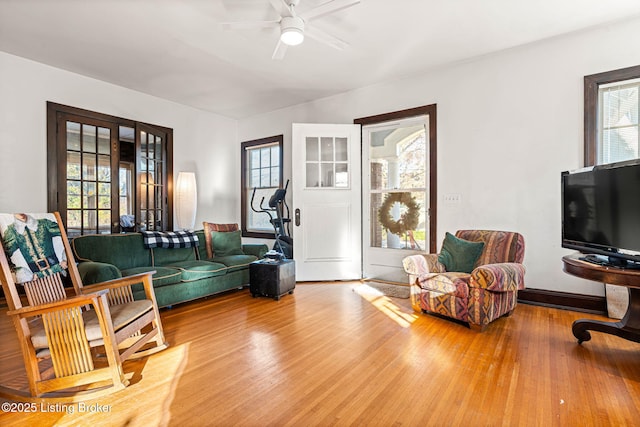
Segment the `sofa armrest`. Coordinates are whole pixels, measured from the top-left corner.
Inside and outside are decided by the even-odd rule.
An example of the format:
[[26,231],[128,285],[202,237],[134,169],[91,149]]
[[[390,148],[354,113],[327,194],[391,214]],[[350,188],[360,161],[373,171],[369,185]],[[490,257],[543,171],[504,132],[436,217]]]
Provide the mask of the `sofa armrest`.
[[264,256],[269,250],[267,245],[265,244],[253,243],[255,244],[243,244],[242,249],[245,255],[253,255],[260,259],[264,258]]
[[99,283],[114,279],[121,278],[122,275],[119,269],[112,264],[90,261],[85,262],[78,263],[78,269],[83,285],[89,285]]
[[524,265],[517,263],[498,263],[496,264],[488,264],[477,267],[472,272],[469,286],[475,288],[480,288],[495,292],[503,292],[520,290],[525,288],[524,279],[525,269]]
[[445,266],[438,261],[438,254],[421,254],[417,255],[413,255],[403,258],[403,265],[405,272],[411,275],[416,276],[429,273],[442,273],[446,271]]

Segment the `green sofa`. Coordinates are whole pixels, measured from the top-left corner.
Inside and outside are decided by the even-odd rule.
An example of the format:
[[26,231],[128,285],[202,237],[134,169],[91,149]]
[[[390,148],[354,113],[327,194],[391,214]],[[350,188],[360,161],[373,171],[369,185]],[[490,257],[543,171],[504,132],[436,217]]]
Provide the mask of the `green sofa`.
[[[268,250],[265,244],[242,244],[242,255],[223,256],[206,259],[207,255],[204,231],[197,230],[198,246],[190,248],[159,248],[145,249],[142,233],[133,233],[98,235],[85,235],[74,238],[71,243],[83,284],[91,284],[153,270],[157,271],[153,276],[153,284],[158,306],[166,307],[233,289],[240,288],[249,283],[249,264],[263,257]],[[144,298],[144,292],[141,285],[133,285],[134,298]]]

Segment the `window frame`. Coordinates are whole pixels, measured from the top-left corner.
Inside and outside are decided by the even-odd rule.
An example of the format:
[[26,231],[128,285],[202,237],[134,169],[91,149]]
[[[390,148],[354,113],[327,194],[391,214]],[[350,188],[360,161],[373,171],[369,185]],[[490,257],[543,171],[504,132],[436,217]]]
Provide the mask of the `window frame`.
[[251,201],[248,195],[248,173],[247,150],[254,149],[278,144],[279,150],[279,186],[274,188],[283,188],[283,134],[247,141],[241,142],[241,232],[243,237],[261,238],[270,239],[275,239],[275,232],[262,232],[252,231],[248,229],[248,209],[251,209]]
[[598,136],[599,88],[602,85],[640,78],[640,65],[589,75],[584,77],[584,166],[593,166],[597,164]]

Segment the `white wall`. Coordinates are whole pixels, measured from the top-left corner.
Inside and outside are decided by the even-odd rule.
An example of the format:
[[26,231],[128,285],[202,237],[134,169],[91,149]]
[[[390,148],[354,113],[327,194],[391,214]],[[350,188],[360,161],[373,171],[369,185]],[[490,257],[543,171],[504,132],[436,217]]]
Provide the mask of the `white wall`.
[[[353,123],[352,119],[435,103],[438,107],[438,241],[442,240],[445,232],[462,228],[482,228],[520,231],[526,240],[527,287],[596,295],[604,295],[603,285],[571,277],[563,272],[561,257],[571,252],[560,247],[560,172],[583,166],[583,76],[640,64],[640,19],[624,22],[529,45],[446,67],[391,83],[378,85],[239,121],[239,141],[255,139],[280,133],[284,133],[285,177],[290,177],[291,124],[295,122]],[[449,193],[462,194],[462,204],[444,204],[442,196]]]
[[120,117],[173,128],[174,132],[174,173],[184,170],[196,172],[198,188],[198,208],[196,228],[202,228],[201,221],[231,222],[239,219],[239,175],[234,165],[239,165],[239,149],[237,145],[237,121],[89,78],[0,52],[0,149],[0,212],[44,212],[47,208],[46,102],[50,101]]

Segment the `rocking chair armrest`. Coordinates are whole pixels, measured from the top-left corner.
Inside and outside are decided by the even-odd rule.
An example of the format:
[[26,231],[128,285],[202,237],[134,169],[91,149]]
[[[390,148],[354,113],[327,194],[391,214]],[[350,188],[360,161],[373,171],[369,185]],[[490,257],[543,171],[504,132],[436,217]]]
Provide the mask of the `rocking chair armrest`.
[[100,283],[84,286],[82,289],[82,293],[113,289],[140,283],[144,286],[146,297],[155,301],[155,295],[153,290],[152,277],[156,272],[155,270],[114,279]]
[[95,300],[99,299],[102,296],[107,294],[108,290],[103,290],[81,295],[74,296],[61,300],[39,305],[24,307],[17,309],[8,311],[6,315],[22,317],[21,318],[37,316],[48,312],[57,311],[66,308],[80,306],[85,306],[89,304],[95,304]]

